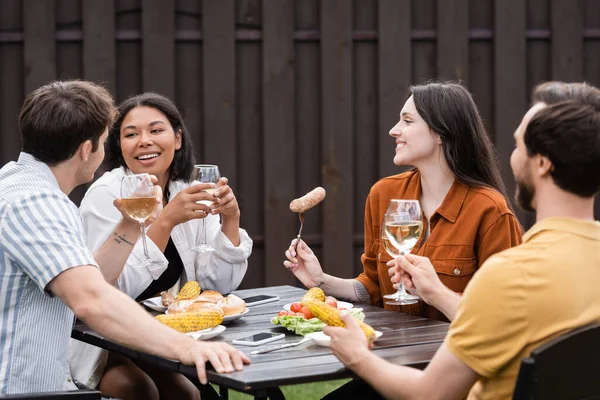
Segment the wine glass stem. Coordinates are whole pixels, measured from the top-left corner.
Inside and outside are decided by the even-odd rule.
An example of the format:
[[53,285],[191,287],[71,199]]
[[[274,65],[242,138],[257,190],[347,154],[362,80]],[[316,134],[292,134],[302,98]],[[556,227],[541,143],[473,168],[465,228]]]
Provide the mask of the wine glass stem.
[[202,219],[203,223],[203,239],[202,244],[205,245],[206,245],[207,241],[206,224],[206,217]]
[[141,221],[140,225],[142,238],[144,253],[146,259],[147,259],[148,261],[149,257],[147,246],[145,230],[145,223]]

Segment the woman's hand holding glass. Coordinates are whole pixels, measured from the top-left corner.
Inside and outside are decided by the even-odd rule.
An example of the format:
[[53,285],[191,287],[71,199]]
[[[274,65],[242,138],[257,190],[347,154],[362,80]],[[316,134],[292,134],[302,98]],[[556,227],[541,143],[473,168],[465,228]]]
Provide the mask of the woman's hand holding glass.
[[222,214],[225,218],[230,217],[240,217],[240,212],[239,205],[231,187],[228,184],[228,180],[225,176],[219,179],[216,185],[216,189],[213,193],[214,198],[213,203],[210,207],[213,214]]
[[316,286],[322,282],[324,273],[319,261],[308,245],[301,239],[299,244],[297,239],[293,239],[289,248],[285,253],[287,259],[284,263],[284,266],[294,274],[306,287],[310,288]]

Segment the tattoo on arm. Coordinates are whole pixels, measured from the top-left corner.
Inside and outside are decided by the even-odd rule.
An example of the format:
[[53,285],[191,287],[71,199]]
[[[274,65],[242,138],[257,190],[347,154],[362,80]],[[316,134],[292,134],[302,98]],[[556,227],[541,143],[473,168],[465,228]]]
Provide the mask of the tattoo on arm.
[[121,235],[116,232],[111,233],[114,237],[114,241],[118,244],[125,243],[131,246],[135,246],[133,245],[135,244],[125,238],[126,235]]
[[357,280],[353,280],[353,286],[355,295],[360,302],[368,303],[370,304],[371,303],[371,299],[369,294],[366,288],[361,282]]

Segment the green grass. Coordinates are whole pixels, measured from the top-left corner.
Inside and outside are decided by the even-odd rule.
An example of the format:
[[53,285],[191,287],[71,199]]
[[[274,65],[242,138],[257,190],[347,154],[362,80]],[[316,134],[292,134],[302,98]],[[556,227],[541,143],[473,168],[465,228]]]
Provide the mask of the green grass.
[[[317,400],[334,390],[338,388],[349,381],[349,379],[344,379],[308,384],[302,384],[298,385],[284,386],[281,388],[286,400]],[[233,390],[229,390],[229,400],[251,400],[255,397],[238,392]],[[215,390],[219,390],[217,386],[215,386]]]

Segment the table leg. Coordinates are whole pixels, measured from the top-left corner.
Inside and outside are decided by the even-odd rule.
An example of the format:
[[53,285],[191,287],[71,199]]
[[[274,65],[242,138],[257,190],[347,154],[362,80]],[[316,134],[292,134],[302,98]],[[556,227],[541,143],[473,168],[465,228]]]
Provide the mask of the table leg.
[[228,388],[224,386],[220,386],[219,389],[219,396],[220,400],[228,400]]
[[283,393],[279,387],[277,387],[273,388],[267,389],[267,395],[270,400],[285,400],[285,397]]

